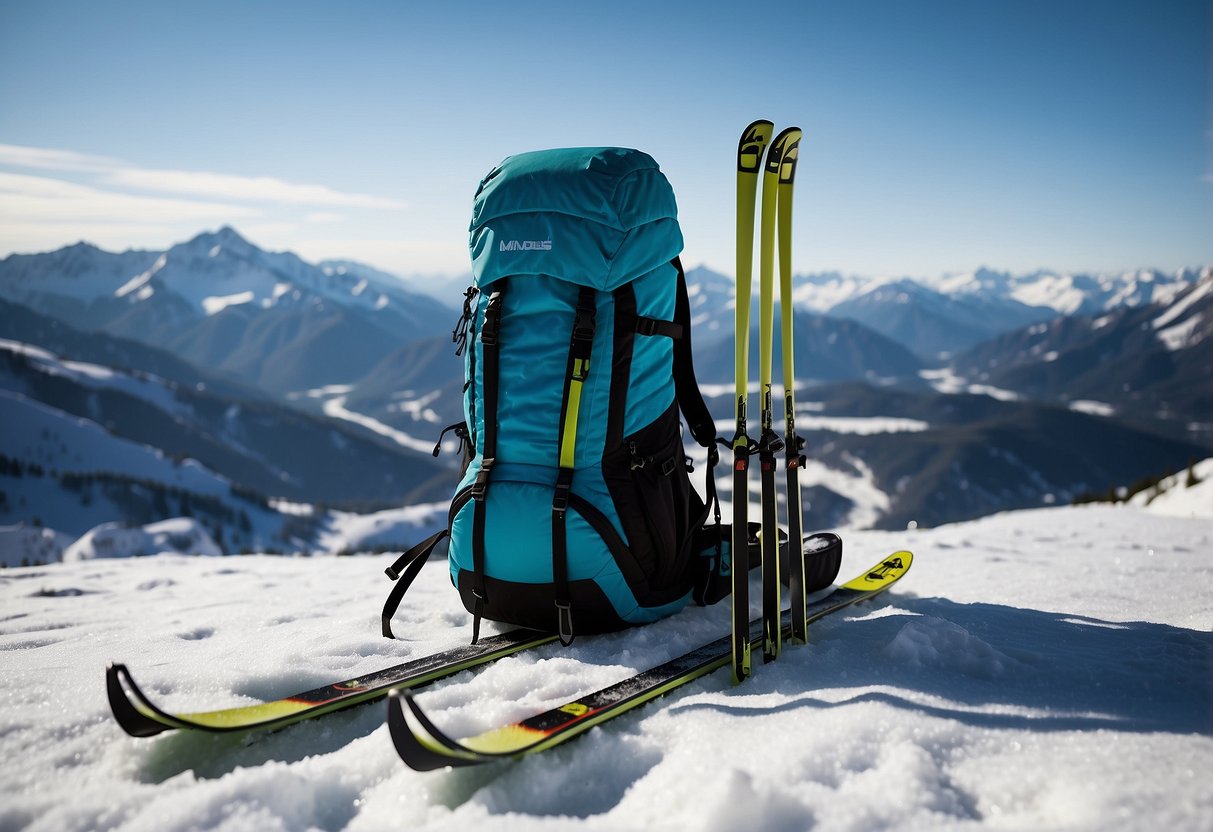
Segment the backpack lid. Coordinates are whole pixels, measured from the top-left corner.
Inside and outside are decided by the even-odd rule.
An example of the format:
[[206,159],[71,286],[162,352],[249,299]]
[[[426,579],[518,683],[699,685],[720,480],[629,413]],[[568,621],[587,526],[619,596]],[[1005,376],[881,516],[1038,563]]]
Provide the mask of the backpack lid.
[[481,289],[504,276],[546,275],[608,292],[670,261],[681,252],[683,243],[673,191],[655,161],[642,151],[620,148],[570,148],[530,152],[508,157],[485,177],[475,195],[470,233],[474,277]]

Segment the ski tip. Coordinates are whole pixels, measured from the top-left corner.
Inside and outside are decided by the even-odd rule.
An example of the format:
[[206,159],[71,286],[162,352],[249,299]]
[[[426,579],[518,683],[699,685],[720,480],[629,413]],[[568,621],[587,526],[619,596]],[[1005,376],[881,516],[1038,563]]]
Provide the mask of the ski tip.
[[415,771],[430,771],[450,767],[474,764],[476,760],[465,760],[444,752],[446,738],[440,733],[415,703],[412,693],[404,688],[389,691],[387,723],[393,744],[402,761]]
[[779,183],[784,184],[791,184],[794,180],[796,165],[798,158],[798,148],[802,138],[802,130],[797,127],[789,127],[780,132],[771,143],[767,153],[766,172],[772,174],[777,174]]
[[908,570],[913,561],[914,557],[913,553],[908,550],[901,550],[891,554],[886,560],[886,564],[890,566],[895,569],[900,561],[900,567],[902,571]]
[[844,588],[867,592],[880,590],[894,583],[910,570],[914,557],[911,551],[905,550],[899,550],[887,556],[865,573],[844,584]]
[[757,173],[761,167],[763,152],[772,135],[774,127],[773,122],[766,120],[755,120],[743,131],[738,148],[738,171],[744,173]]
[[[107,697],[113,714],[120,727],[130,735],[136,737],[149,737],[167,731],[170,727],[148,716],[140,704],[149,711],[155,711],[134,681],[125,665],[111,660],[106,666],[106,679]],[[132,702],[127,693],[128,688],[136,701]]]

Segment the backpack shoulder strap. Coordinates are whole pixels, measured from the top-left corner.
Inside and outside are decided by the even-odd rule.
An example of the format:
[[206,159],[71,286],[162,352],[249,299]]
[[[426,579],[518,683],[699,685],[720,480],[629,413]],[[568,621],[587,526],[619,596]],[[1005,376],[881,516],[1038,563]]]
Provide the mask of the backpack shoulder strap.
[[699,389],[693,364],[689,299],[684,271],[680,259],[676,257],[672,262],[678,272],[677,295],[674,318],[674,324],[681,328],[681,337],[674,339],[673,352],[673,372],[676,396],[683,415],[696,442],[702,447],[711,448],[715,446],[716,434],[715,423]]

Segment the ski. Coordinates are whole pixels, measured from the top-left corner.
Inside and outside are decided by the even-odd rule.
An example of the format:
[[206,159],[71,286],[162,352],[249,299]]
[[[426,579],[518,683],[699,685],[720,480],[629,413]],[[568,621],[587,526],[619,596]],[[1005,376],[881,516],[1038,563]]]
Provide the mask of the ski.
[[[755,218],[758,181],[766,145],[773,132],[773,122],[758,120],[750,124],[741,135],[737,155],[735,351],[735,404],[736,429],[732,442],[734,455],[733,474],[731,558],[736,559],[737,553],[748,552],[748,508],[749,492],[748,477],[749,457],[754,453],[754,444],[747,433],[748,357]],[[749,596],[748,569],[738,569],[732,564],[731,606],[732,610],[731,660],[734,683],[742,681],[751,674],[751,645],[749,637]]]
[[209,711],[173,714],[161,709],[140,689],[124,664],[111,662],[107,667],[106,681],[109,703],[115,719],[128,734],[137,737],[150,737],[165,731],[180,729],[218,733],[278,728],[385,697],[390,689],[420,686],[462,671],[478,667],[515,653],[556,641],[557,635],[530,630],[518,629],[480,640],[476,645],[464,645],[412,660],[372,673],[322,686],[273,701]]
[[[418,706],[410,691],[393,691],[388,700],[388,722],[391,736],[401,758],[414,770],[425,771],[450,766],[469,766],[536,753],[561,744],[598,725],[728,665],[734,657],[730,636],[723,637],[658,666],[533,717],[459,741],[447,737]],[[808,621],[813,621],[887,590],[909,570],[913,557],[909,551],[899,551],[807,607]],[[764,638],[762,618],[749,622],[749,642],[755,646]],[[790,632],[791,620],[790,611],[783,615],[782,628]]]
[[476,669],[504,657],[557,641],[558,635],[525,629],[517,629],[505,633],[415,659],[351,679],[332,683],[271,701],[202,712],[171,713],[156,705],[136,682],[125,664],[113,662],[107,665],[106,680],[108,700],[115,719],[128,734],[137,737],[150,737],[170,730],[188,730],[213,733],[276,729],[382,698],[392,689],[419,687],[465,670]]
[[[784,438],[789,542],[799,542],[789,550],[789,585],[792,642],[802,644],[807,641],[806,597],[802,533],[803,513],[798,473],[806,460],[803,454],[804,440],[796,435],[794,420],[795,401],[794,326],[792,295],[792,209],[793,187],[802,131],[792,128],[781,134],[782,144],[777,140],[771,151],[780,148],[777,164],[777,218],[782,361],[784,398],[785,433]],[[773,160],[768,159],[768,174]]]
[[784,156],[798,145],[801,132],[798,128],[786,128],[773,140],[767,152],[763,184],[761,208],[760,268],[759,381],[761,408],[758,447],[760,470],[761,539],[763,603],[763,662],[775,661],[781,650],[782,628],[780,618],[781,605],[778,548],[778,523],[775,475],[776,453],[784,447],[783,441],[773,430],[772,390],[774,285],[774,261],[776,237],[776,225]]

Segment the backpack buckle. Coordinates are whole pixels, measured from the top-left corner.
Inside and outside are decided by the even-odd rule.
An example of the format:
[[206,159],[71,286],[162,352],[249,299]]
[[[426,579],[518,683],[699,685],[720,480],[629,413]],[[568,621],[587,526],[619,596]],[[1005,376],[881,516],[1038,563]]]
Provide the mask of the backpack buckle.
[[583,382],[587,380],[590,362],[589,358],[574,358],[572,373],[570,377],[573,381]]
[[580,293],[575,313],[572,331],[572,342],[577,345],[592,343],[596,327],[596,308],[593,290],[583,288]]
[[571,488],[571,482],[563,481],[563,476],[555,484],[552,507],[554,512],[563,515],[567,510]]
[[592,342],[596,328],[595,324],[594,317],[590,316],[588,322],[583,320],[579,315],[573,327],[572,340],[578,344]]
[[486,491],[489,474],[495,461],[495,458],[487,457],[482,460],[480,469],[475,480],[469,490],[473,498],[477,501],[483,501]]

